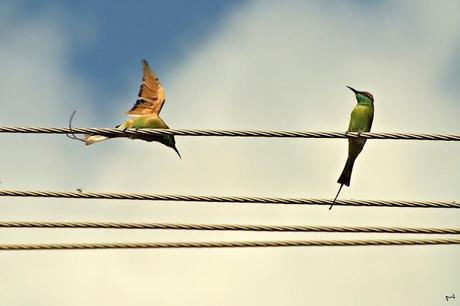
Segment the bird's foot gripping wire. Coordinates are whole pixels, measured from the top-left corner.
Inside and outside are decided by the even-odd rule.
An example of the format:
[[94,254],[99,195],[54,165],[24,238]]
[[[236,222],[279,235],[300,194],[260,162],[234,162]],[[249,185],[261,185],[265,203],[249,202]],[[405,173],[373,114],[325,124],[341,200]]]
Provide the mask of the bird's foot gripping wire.
[[350,135],[350,131],[347,131],[343,134],[345,134],[345,137],[347,137],[360,138],[362,133],[361,131],[356,131],[356,136],[352,135],[354,134]]
[[76,113],[76,111],[74,110],[71,115],[69,119],[69,124],[68,124],[70,131],[70,136],[67,132],[66,135],[68,138],[83,142],[87,143],[85,142],[87,141],[83,138],[79,138],[81,137],[76,136],[72,129],[72,122],[74,117]]
[[[137,135],[135,134],[131,134],[126,137],[130,138],[132,140],[139,138],[135,136]],[[128,129],[127,127],[126,127],[122,130],[125,134]],[[140,128],[134,128],[134,132],[136,132],[137,133],[139,129]]]

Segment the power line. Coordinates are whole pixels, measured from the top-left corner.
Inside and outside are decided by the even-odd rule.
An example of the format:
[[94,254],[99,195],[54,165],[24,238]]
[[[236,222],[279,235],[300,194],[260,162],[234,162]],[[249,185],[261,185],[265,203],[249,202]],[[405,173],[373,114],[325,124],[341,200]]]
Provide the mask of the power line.
[[[40,191],[0,190],[0,196],[21,197],[59,198],[97,199],[128,200],[168,201],[199,202],[228,203],[272,204],[293,205],[331,205],[332,199],[291,198],[271,197],[226,196],[181,195],[167,194],[152,194],[130,193],[111,193],[89,192],[64,192]],[[403,201],[395,200],[391,201],[385,200],[337,200],[335,205],[352,206],[399,207],[422,208],[460,208],[460,202],[454,201]]]
[[121,137],[138,138],[142,139],[143,136],[160,135],[195,136],[209,136],[232,137],[271,137],[294,138],[355,138],[359,137],[369,139],[417,140],[446,141],[460,141],[460,134],[440,134],[418,133],[376,133],[364,132],[360,133],[354,132],[331,132],[297,131],[273,131],[251,130],[211,130],[189,129],[141,129],[137,130],[129,129],[124,131],[113,128],[72,128],[40,127],[5,127],[0,127],[0,133],[21,133],[44,134],[97,134],[110,137]]
[[27,250],[61,250],[106,249],[132,249],[187,248],[237,248],[260,247],[290,247],[323,246],[393,246],[416,245],[456,245],[460,244],[460,239],[430,239],[410,240],[405,240],[313,240],[307,240],[267,241],[247,241],[225,242],[151,242],[129,243],[79,243],[73,244],[69,243],[57,244],[0,244],[0,251]]
[[378,227],[324,226],[286,225],[254,225],[232,224],[194,224],[172,223],[137,223],[115,222],[47,222],[39,221],[35,222],[21,221],[0,221],[0,228],[50,228],[93,229],[152,229],[175,230],[193,230],[216,231],[250,231],[273,232],[331,232],[354,233],[394,233],[417,234],[460,234],[460,228],[419,228],[397,227]]
[[348,227],[326,226],[294,226],[272,225],[244,225],[222,224],[192,224],[170,223],[126,223],[104,222],[28,222],[4,221],[0,223],[0,227],[7,228],[72,228],[113,229],[161,229],[184,230],[203,230],[240,231],[263,231],[286,232],[355,232],[378,233],[405,233],[428,234],[460,234],[460,229],[434,228],[402,228],[380,227]]

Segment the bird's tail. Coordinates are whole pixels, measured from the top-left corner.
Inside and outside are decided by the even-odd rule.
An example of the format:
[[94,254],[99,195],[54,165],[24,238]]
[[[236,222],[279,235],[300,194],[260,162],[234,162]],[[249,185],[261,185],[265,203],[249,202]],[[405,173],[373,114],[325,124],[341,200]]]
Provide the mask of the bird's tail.
[[[99,135],[93,135],[89,134],[91,135],[85,135],[85,144],[88,145],[106,140],[110,138],[110,137],[103,136]],[[124,124],[121,124],[115,127],[116,128],[121,130],[125,129],[125,128]]]
[[338,197],[343,186],[344,185],[349,186],[353,167],[355,160],[355,159],[348,157],[344,168],[338,180],[337,181],[340,185],[339,189],[329,209],[333,209],[332,208],[336,201]]
[[341,184],[337,193],[330,207],[329,206],[329,210],[331,210],[335,203],[338,197],[343,186],[343,184]]
[[337,183],[342,184],[348,186],[350,185],[350,181],[353,167],[355,161],[356,160],[349,157],[348,156],[346,163],[342,172],[338,180],[337,179]]
[[103,141],[109,138],[109,137],[98,135],[86,135],[85,138],[85,143],[86,145],[90,145],[94,143]]

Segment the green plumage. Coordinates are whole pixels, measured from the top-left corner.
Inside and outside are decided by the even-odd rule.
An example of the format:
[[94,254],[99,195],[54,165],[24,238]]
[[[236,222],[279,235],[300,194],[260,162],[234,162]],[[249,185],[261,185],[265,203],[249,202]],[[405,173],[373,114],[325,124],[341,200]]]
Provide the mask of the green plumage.
[[[372,93],[358,91],[350,87],[349,88],[356,94],[357,104],[351,113],[348,131],[351,132],[370,132],[374,115],[374,104]],[[366,139],[358,138],[349,138],[348,141],[349,145],[348,150],[348,157],[343,170],[337,182],[341,185],[337,194],[330,208],[332,207],[336,200],[343,185],[350,186],[351,175],[355,161],[358,156],[361,152],[366,142]]]
[[[122,130],[131,129],[143,129],[147,128],[156,129],[169,129],[165,122],[159,117],[159,114],[165,101],[165,93],[158,79],[146,61],[142,59],[143,71],[143,78],[139,89],[138,98],[134,105],[126,114],[132,117],[118,126],[116,128]],[[153,141],[161,143],[171,148],[181,157],[179,152],[176,147],[175,140],[173,135],[136,135],[135,138],[151,142]],[[89,145],[109,139],[109,137],[105,136],[89,134],[85,138],[86,145]]]
[[[158,116],[154,116],[150,115],[151,116],[143,116],[135,117],[126,121],[116,128],[123,129],[130,129],[128,128],[137,129],[149,128],[156,129],[169,129],[166,123]],[[139,138],[146,141],[151,142],[153,141],[161,143],[175,150],[180,158],[180,154],[177,149],[175,143],[175,139],[173,135],[153,135],[149,136],[143,136]]]
[[[356,105],[352,112],[350,117],[350,121],[348,129],[349,132],[369,132],[371,128],[373,119],[374,111],[373,105],[366,102],[359,103],[358,99],[358,105]],[[362,150],[366,142],[366,139],[358,138],[348,138],[349,145],[348,152],[348,157],[344,168],[342,173],[337,182],[344,185],[349,186],[353,167],[355,160]]]

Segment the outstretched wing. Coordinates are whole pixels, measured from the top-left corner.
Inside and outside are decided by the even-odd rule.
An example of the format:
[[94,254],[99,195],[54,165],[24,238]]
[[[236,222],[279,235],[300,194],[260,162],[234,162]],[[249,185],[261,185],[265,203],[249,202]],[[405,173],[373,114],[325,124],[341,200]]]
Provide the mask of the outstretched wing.
[[142,60],[143,68],[143,78],[142,83],[140,87],[138,95],[138,99],[134,105],[126,114],[133,116],[142,116],[154,114],[159,114],[161,110],[165,100],[165,96],[163,88],[162,88],[158,79],[153,72],[150,67],[146,60]]

